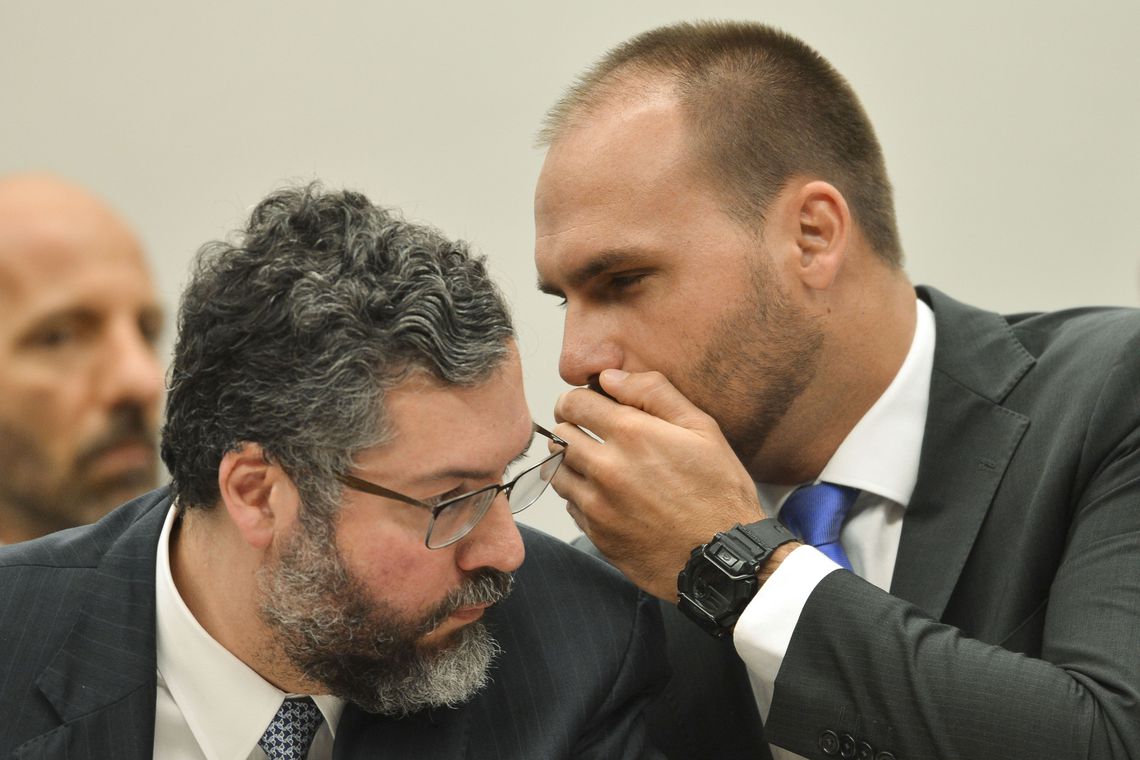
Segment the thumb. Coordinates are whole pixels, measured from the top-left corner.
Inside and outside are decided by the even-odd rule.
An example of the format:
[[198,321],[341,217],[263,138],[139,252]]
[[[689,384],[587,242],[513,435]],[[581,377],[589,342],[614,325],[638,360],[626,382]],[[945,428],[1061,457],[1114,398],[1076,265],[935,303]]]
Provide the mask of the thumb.
[[618,369],[607,369],[600,372],[599,381],[605,391],[621,404],[637,408],[653,416],[681,427],[696,428],[706,423],[708,416],[691,402],[663,375],[657,371],[631,373]]

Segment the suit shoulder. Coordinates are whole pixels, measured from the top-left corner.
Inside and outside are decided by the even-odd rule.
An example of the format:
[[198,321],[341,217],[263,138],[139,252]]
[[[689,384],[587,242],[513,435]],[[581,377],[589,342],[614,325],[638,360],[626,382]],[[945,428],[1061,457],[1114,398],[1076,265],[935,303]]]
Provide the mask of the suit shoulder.
[[519,583],[537,584],[558,590],[560,596],[590,595],[599,604],[633,605],[637,603],[641,592],[617,570],[600,558],[536,529],[519,525],[526,549],[526,559],[517,574]]
[[1011,315],[1006,317],[1014,333],[1035,358],[1058,352],[1077,355],[1088,360],[1100,359],[1109,361],[1127,351],[1133,357],[1140,342],[1140,310],[1120,307],[1088,307],[1061,311]]
[[551,651],[560,647],[581,652],[592,651],[597,661],[614,659],[616,663],[633,640],[660,628],[660,614],[656,601],[641,591],[614,568],[558,539],[533,529],[520,526],[528,553],[523,565],[517,572],[515,587],[500,612],[520,637],[534,636],[536,645]]

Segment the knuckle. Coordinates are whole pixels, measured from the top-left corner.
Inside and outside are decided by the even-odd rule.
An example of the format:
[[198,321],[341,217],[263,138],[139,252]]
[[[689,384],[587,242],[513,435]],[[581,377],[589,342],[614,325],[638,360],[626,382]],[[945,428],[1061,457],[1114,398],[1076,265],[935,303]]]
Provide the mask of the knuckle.
[[651,370],[644,373],[645,383],[651,391],[669,383],[664,374],[658,370]]
[[639,422],[634,415],[626,414],[622,414],[614,417],[610,424],[611,437],[617,439],[628,439],[637,435],[640,428]]
[[581,388],[576,388],[565,392],[561,395],[555,407],[564,414],[573,414],[580,408],[583,401],[586,397],[586,391]]

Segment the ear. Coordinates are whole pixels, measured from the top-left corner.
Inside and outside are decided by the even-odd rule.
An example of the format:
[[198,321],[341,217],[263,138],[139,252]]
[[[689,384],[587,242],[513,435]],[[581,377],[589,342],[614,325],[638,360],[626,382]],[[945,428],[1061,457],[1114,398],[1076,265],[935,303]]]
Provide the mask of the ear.
[[796,273],[803,285],[816,290],[826,290],[831,286],[839,272],[845,259],[852,227],[851,213],[844,197],[833,185],[819,180],[808,182],[794,190],[789,199],[789,215],[795,219],[791,229],[797,252]]
[[264,550],[269,546],[276,532],[289,528],[296,518],[300,502],[296,487],[281,467],[269,461],[261,447],[253,443],[243,443],[239,449],[225,453],[219,466],[218,481],[222,502],[230,519],[245,542],[255,549]]

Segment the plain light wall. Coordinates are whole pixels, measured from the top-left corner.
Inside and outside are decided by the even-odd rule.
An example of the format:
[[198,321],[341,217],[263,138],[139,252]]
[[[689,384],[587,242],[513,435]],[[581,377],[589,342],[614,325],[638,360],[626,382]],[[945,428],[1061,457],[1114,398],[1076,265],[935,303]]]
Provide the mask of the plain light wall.
[[[918,3],[906,0],[735,1],[547,2],[199,2],[193,4],[0,0],[0,171],[46,168],[85,183],[108,198],[137,227],[148,245],[162,293],[172,312],[192,254],[203,241],[227,235],[262,196],[285,181],[319,178],[331,187],[349,186],[472,243],[487,256],[516,313],[533,417],[545,423],[563,386],[556,373],[562,316],[554,300],[534,292],[532,191],[543,154],[531,146],[541,116],[576,74],[612,45],[652,26],[692,18],[752,19],[772,23],[806,39],[848,76],[877,127],[894,185],[908,269],[914,281],[933,284],[963,300],[1000,311],[1050,309],[1087,304],[1136,304],[1140,299],[1140,247],[1133,238],[1140,201],[1140,51],[1140,4],[1128,1]],[[577,533],[555,496],[547,496],[522,518],[564,538]]]

